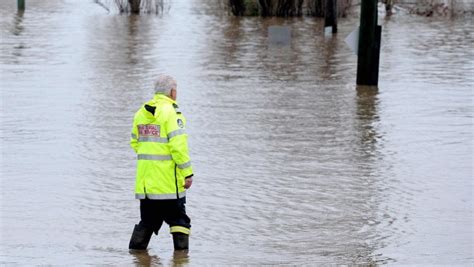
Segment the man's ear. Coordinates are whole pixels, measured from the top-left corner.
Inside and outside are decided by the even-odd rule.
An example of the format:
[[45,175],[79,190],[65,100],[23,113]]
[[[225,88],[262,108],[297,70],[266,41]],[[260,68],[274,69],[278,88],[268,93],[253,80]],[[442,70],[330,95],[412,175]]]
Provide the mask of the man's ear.
[[177,90],[176,89],[172,89],[170,93],[170,97],[174,100],[176,100],[177,96]]

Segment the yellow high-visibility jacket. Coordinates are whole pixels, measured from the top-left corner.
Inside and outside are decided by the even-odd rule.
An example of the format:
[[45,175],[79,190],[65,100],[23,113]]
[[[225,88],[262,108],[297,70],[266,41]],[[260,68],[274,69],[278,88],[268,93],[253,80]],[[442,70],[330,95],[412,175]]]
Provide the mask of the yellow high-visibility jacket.
[[187,135],[185,131],[186,120],[179,110],[177,103],[167,96],[160,94],[156,94],[152,100],[144,104],[136,113],[134,118],[130,144],[137,154],[138,159],[136,176],[135,193],[137,199],[175,199],[185,197],[186,191],[184,187],[185,179],[193,175],[192,167],[188,150]]

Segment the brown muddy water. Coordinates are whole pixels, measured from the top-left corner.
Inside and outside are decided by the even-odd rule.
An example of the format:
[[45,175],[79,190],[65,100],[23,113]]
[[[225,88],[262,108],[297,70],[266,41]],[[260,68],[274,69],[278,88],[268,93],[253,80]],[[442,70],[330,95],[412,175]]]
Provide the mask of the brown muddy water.
[[[367,264],[473,264],[473,87],[474,79],[473,18],[439,19],[416,17],[400,13],[389,19],[379,18],[383,29],[379,91],[374,92],[355,89],[356,58],[343,41],[358,23],[358,18],[340,19],[338,36],[323,36],[321,19],[305,18],[286,19],[236,18],[220,14],[213,1],[173,1],[170,11],[163,15],[128,16],[109,13],[91,1],[56,0],[28,1],[25,14],[16,13],[16,1],[1,1],[1,114],[0,137],[1,152],[0,265],[188,265],[192,266],[242,264],[268,265]],[[191,154],[196,174],[194,184],[188,194],[188,211],[193,223],[190,255],[173,254],[171,237],[166,226],[152,240],[147,254],[130,254],[127,247],[131,232],[139,216],[138,203],[134,198],[135,155],[128,144],[133,113],[152,95],[152,79],[161,71],[177,76],[181,108],[188,120]],[[267,31],[271,25],[285,25],[291,28],[292,40],[289,46],[269,45]]]

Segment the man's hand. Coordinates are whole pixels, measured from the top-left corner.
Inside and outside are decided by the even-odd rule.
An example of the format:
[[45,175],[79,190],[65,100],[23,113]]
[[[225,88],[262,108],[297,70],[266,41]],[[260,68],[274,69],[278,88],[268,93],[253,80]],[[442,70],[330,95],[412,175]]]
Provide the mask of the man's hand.
[[185,189],[189,189],[191,186],[193,181],[192,177],[192,176],[185,179],[185,183],[184,187]]

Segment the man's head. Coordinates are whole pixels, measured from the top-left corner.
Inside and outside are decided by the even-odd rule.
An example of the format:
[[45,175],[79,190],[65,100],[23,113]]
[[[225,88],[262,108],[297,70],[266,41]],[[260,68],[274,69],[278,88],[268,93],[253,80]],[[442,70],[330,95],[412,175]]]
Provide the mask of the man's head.
[[176,100],[177,94],[177,83],[175,79],[169,75],[161,74],[157,79],[154,86],[155,94],[163,94],[167,96],[168,96],[174,100]]

